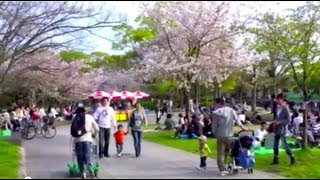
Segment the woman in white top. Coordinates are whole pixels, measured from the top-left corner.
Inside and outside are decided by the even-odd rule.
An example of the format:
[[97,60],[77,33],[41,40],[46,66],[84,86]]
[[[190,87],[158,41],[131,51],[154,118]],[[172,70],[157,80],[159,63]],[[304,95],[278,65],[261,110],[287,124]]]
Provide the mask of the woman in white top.
[[302,122],[303,124],[303,118],[299,116],[299,113],[298,112],[294,112],[293,117],[294,117],[293,119],[293,123],[292,123],[294,130],[293,128],[293,133],[296,134],[300,133],[299,132],[299,126]]
[[267,128],[267,123],[265,122],[261,122],[261,127],[254,130],[254,143],[253,141],[254,146],[264,146],[265,140],[265,138],[268,133],[266,130]]
[[93,173],[92,166],[90,159],[91,147],[92,149],[93,136],[96,136],[99,131],[99,128],[92,115],[86,114],[85,112],[85,108],[81,107],[78,107],[76,111],[76,115],[73,121],[78,121],[76,122],[80,124],[79,126],[85,127],[85,131],[86,133],[79,137],[75,138],[75,148],[79,169],[81,173],[83,179],[86,179],[86,174],[84,170],[85,165],[86,167],[89,172],[91,177],[93,177]]

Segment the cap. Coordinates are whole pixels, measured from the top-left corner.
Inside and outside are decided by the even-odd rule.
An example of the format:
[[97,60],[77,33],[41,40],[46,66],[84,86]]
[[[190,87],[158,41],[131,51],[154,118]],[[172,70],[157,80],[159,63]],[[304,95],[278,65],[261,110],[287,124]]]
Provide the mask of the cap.
[[199,136],[201,137],[198,137],[199,140],[203,140],[206,141],[207,139],[207,137],[203,135]]

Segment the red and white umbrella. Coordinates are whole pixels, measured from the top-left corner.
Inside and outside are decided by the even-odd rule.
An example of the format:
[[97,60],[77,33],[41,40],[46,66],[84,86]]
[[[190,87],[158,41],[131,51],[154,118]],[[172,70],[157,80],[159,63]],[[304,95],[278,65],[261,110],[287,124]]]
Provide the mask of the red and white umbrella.
[[111,94],[110,93],[98,90],[99,91],[96,91],[88,96],[90,97],[88,98],[97,99],[101,99],[105,97],[107,98],[111,98]]
[[133,93],[129,91],[122,91],[121,94],[121,99],[131,99],[135,98],[135,97],[134,93]]
[[136,99],[140,99],[149,97],[151,95],[141,91],[136,91],[135,93],[134,91],[134,96]]
[[122,94],[120,92],[116,91],[110,91],[109,93],[113,99],[120,98],[121,98]]

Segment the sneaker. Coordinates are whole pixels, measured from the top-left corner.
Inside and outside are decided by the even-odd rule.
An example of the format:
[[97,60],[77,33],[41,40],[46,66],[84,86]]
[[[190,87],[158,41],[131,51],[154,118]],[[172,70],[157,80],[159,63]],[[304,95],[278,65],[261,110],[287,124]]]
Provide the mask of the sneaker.
[[88,169],[89,174],[92,179],[94,176],[94,172],[91,164],[89,164]]
[[295,165],[296,163],[296,161],[294,157],[291,157],[290,160],[290,165]]
[[278,165],[279,164],[279,160],[278,157],[274,157],[273,161],[271,165]]
[[82,173],[81,175],[81,179],[88,179],[86,177],[86,173]]
[[122,157],[121,156],[120,152],[119,154],[117,154],[118,157]]
[[229,174],[229,172],[225,170],[220,172],[222,177],[223,177]]

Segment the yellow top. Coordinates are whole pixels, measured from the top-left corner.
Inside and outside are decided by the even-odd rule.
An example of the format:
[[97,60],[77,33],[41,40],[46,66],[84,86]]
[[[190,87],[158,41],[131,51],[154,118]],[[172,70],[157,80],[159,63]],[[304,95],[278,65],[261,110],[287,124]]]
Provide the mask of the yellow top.
[[208,156],[209,153],[211,153],[211,151],[208,145],[207,146],[206,142],[202,148],[200,146],[200,157]]

